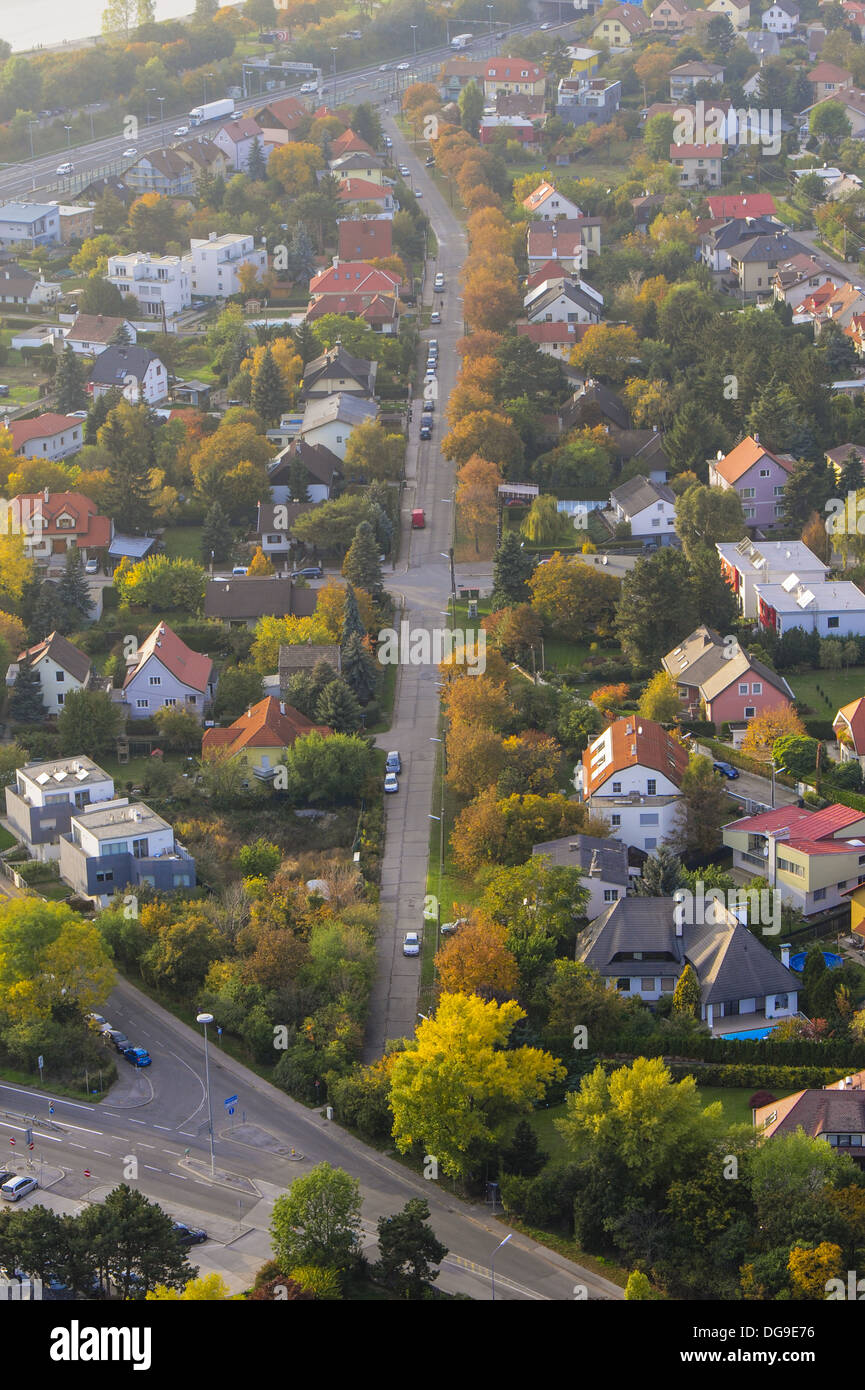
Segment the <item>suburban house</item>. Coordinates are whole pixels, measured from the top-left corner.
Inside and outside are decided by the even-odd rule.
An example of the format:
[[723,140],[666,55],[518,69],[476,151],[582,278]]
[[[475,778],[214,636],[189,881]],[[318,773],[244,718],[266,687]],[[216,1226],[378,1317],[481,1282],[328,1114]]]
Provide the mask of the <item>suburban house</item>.
[[525,298],[526,315],[530,322],[540,322],[565,324],[598,323],[602,316],[603,302],[597,292],[584,282],[574,282],[561,278],[554,281],[545,282]]
[[444,60],[439,71],[439,92],[444,100],[458,100],[461,91],[471,82],[475,82],[483,90],[487,63],[459,56]]
[[72,758],[32,761],[15,770],[15,783],[5,788],[6,816],[12,833],[26,848],[32,859],[43,861],[60,858],[59,836],[69,831],[71,816],[74,811],[96,803],[114,800],[114,783],[112,777],[86,756]]
[[252,266],[260,278],[268,269],[266,246],[256,248],[254,237],[250,234],[228,233],[220,235],[212,231],[207,238],[191,238],[190,243],[191,275],[191,291],[195,295],[207,298],[227,298],[240,292],[244,289],[238,274],[242,267]]
[[46,413],[30,420],[5,421],[5,428],[12,437],[15,454],[21,457],[46,459],[57,461],[77,453],[84,445],[84,422],[82,418],[52,413]]
[[773,453],[760,444],[758,436],[746,436],[735,448],[725,455],[721,453],[709,463],[709,485],[726,489],[735,488],[741,498],[746,522],[753,527],[772,526],[782,513],[784,488],[795,461],[792,457]]
[[763,193],[737,194],[722,193],[709,196],[706,200],[711,218],[724,220],[763,217],[775,218],[776,206],[774,198],[771,194]]
[[573,346],[580,341],[591,325],[587,324],[561,323],[518,323],[516,325],[517,335],[527,337],[543,354],[555,357],[564,363],[568,363]]
[[92,204],[79,205],[58,203],[61,245],[67,246],[75,242],[80,242],[92,236],[95,229],[94,208]]
[[652,31],[672,33],[682,33],[686,26],[686,18],[691,12],[682,0],[662,0],[651,13],[651,27]]
[[52,492],[47,488],[39,492],[18,495],[9,502],[13,528],[20,530],[26,556],[38,564],[61,563],[68,549],[75,544],[82,552],[85,560],[94,558],[112,542],[113,524],[109,517],[99,515],[96,505],[80,492]]
[[543,96],[545,91],[546,73],[539,65],[527,59],[500,56],[489,59],[486,63],[483,78],[483,86],[484,94],[487,99],[494,99],[500,94],[522,93]]
[[55,717],[61,712],[67,693],[88,687],[91,673],[91,661],[89,656],[55,631],[42,641],[20,653],[14,666],[9,668],[7,675],[7,685],[13,672],[17,675],[22,665],[30,665],[36,672],[40,681],[43,705],[48,716]]
[[763,627],[772,627],[779,636],[794,628],[817,632],[821,638],[858,636],[865,635],[865,594],[851,581],[826,582],[813,588],[801,583],[795,573],[780,584],[757,585],[756,589],[758,601],[758,620]]
[[196,882],[195,861],[176,840],[172,826],[145,804],[120,798],[76,810],[71,816],[69,830],[60,836],[60,877],[82,896],[89,897],[99,906],[107,907],[114,893],[143,884],[161,892],[194,888]]
[[253,113],[262,133],[262,137],[265,142],[272,145],[284,144],[300,138],[299,133],[309,121],[309,112],[298,96],[289,96],[271,100],[268,105]]
[[125,398],[132,404],[145,403],[154,406],[168,397],[168,375],[162,360],[150,350],[136,345],[111,345],[97,357],[89,374],[87,387],[94,400],[112,390],[120,390]]
[[657,723],[635,715],[616,720],[588,746],[576,771],[575,782],[578,791],[591,810],[610,819],[612,837],[642,850],[651,851],[670,836],[675,828],[682,776],[688,764],[688,755],[684,748]]
[[743,31],[748,29],[750,22],[750,0],[712,0],[707,8],[711,14],[725,14],[735,29]]
[[582,218],[583,212],[575,203],[559,193],[551,183],[543,180],[532,193],[523,199],[522,206],[529,215],[550,222],[562,219],[577,220]]
[[167,197],[189,196],[194,193],[197,177],[194,165],[172,148],[152,150],[136,159],[124,172],[124,178],[128,186],[138,194],[155,193]]
[[728,643],[714,630],[704,625],[699,627],[662,658],[662,667],[676,682],[685,718],[704,718],[716,724],[746,722],[768,709],[793,704],[794,694],[785,679],[751,656],[738,642]]
[[195,183],[205,175],[226,179],[231,176],[232,166],[228,155],[208,137],[200,135],[173,147],[175,154],[192,167]]
[[326,663],[338,675],[341,670],[341,649],[339,643],[325,644],[300,643],[295,645],[281,645],[279,649],[278,669],[280,694],[283,700],[287,699],[287,688],[291,677],[301,671],[312,670],[320,662]]
[[226,728],[205,728],[202,740],[202,757],[218,751],[243,761],[247,769],[259,782],[272,782],[288,748],[292,747],[298,738],[303,738],[314,732],[328,737],[333,731],[327,726],[314,724],[296,709],[273,696],[266,696]]
[[[337,137],[330,142],[331,157],[338,157],[350,153],[360,153],[371,155],[375,153],[369,143],[348,127]],[[314,114],[318,116],[334,114],[332,112],[320,111]]]
[[719,65],[699,60],[694,60],[680,65],[672,69],[669,75],[670,89],[670,97],[672,101],[686,99],[692,94],[695,87],[704,83],[708,83],[714,86],[723,84],[725,75],[724,68]]
[[490,145],[499,131],[504,131],[507,139],[529,146],[540,144],[543,127],[546,121],[546,116],[530,117],[517,114],[497,114],[482,115],[479,128],[479,140],[481,145]]
[[730,270],[730,254],[733,249],[758,234],[770,235],[780,229],[780,225],[769,215],[749,216],[732,218],[722,221],[713,221],[702,229],[699,236],[700,258],[713,272],[724,272]]
[[121,255],[109,256],[106,277],[122,294],[134,296],[138,301],[140,319],[171,319],[191,306],[191,265],[188,257],[152,255],[148,252],[136,251]]
[[[852,134],[854,138],[862,133],[865,128],[865,92],[852,85],[846,85],[825,97],[822,101],[831,101],[841,106],[852,128]],[[803,117],[809,114],[813,107],[802,113]],[[821,101],[815,101],[814,106],[820,105]]]
[[527,254],[530,273],[552,261],[557,262],[562,269],[577,272],[585,268],[589,254],[599,254],[601,247],[601,218],[577,217],[551,221],[530,222],[527,229]]
[[753,541],[746,537],[738,542],[724,542],[716,544],[723,576],[735,593],[740,612],[744,617],[756,619],[758,612],[757,585],[782,583],[791,574],[810,586],[824,584],[829,569],[802,541]]
[[260,618],[267,616],[311,616],[317,604],[317,591],[296,586],[291,579],[274,576],[233,576],[229,579],[213,579],[208,581],[205,592],[204,618],[222,622],[228,628],[253,628]]
[[814,255],[799,254],[778,266],[773,284],[773,294],[776,301],[788,304],[795,313],[807,298],[823,286],[838,281],[838,272]]
[[398,297],[402,278],[390,271],[372,266],[365,262],[343,262],[336,256],[332,265],[314,275],[309,284],[309,291],[312,302],[326,301],[325,313],[340,312],[333,306],[347,295],[357,296],[366,304],[378,296]]
[[700,1018],[716,1037],[733,1034],[798,1014],[798,980],[731,910],[715,899],[708,901],[699,921],[688,923],[686,905],[674,897],[626,897],[612,904],[579,937],[575,959],[602,975],[610,989],[651,1002],[673,993],[681,975],[690,964],[700,986]]
[[681,144],[670,144],[670,160],[680,172],[679,183],[683,187],[719,186],[721,181],[721,161],[723,146],[719,144]]
[[7,202],[0,206],[0,246],[11,246],[23,249],[33,249],[39,246],[60,244],[60,218],[57,204]]
[[850,929],[855,938],[863,937],[862,947],[865,947],[865,879],[860,879],[853,887],[843,890],[842,896],[850,901]]
[[339,182],[337,196],[341,205],[349,207],[355,204],[370,204],[376,208],[378,215],[392,217],[399,206],[390,187],[381,185],[368,180],[354,177],[343,177]]
[[627,848],[621,840],[600,838],[581,834],[573,835],[533,846],[532,855],[546,859],[549,867],[579,868],[583,875],[583,884],[590,892],[585,914],[590,922],[613,903],[627,896],[630,875]]
[[302,437],[297,437],[284,447],[277,456],[268,466],[268,479],[274,504],[288,504],[292,498],[291,481],[292,465],[299,462],[305,468],[308,500],[313,503],[329,500],[334,495],[342,478],[342,460],[324,445],[311,443]]
[[566,56],[571,60],[570,77],[589,77],[596,74],[599,66],[600,54],[598,50],[576,45],[567,45],[565,49]]
[[861,882],[865,862],[865,815],[860,811],[835,803],[817,811],[795,806],[777,807],[759,814],[737,819],[723,827],[723,844],[733,851],[733,867],[753,877],[765,877],[780,894],[806,916],[832,907],[844,901],[843,892]]
[[260,125],[252,116],[244,115],[234,120],[226,121],[213,135],[213,142],[228,158],[232,170],[236,172],[246,172],[251,149],[257,141],[266,160],[273,145],[266,139]]
[[832,95],[840,89],[849,85],[852,81],[852,75],[849,71],[829,62],[821,61],[808,73],[807,78],[812,90],[813,95],[812,99],[815,104]]
[[[259,502],[257,512],[256,539],[263,553],[277,568],[289,566],[294,543],[292,537],[291,530],[297,517],[311,510],[314,504],[307,502],[300,503],[287,501],[276,504]],[[285,486],[284,491],[288,493],[289,489]]]
[[352,430],[361,424],[376,421],[379,409],[375,402],[343,392],[339,392],[329,397],[307,401],[300,432],[302,437],[308,444],[322,444],[341,460],[345,459],[346,447]]
[[128,667],[123,687],[123,703],[131,718],[149,718],[158,708],[182,706],[201,717],[206,706],[214,696],[216,677],[212,661],[208,656],[191,650],[165,623],[159,623],[140,647]]
[[799,7],[793,0],[774,0],[768,9],[762,11],[762,28],[778,35],[791,35],[799,25],[800,16]]
[[632,42],[650,31],[650,18],[639,6],[625,3],[606,13],[594,26],[591,31],[593,41],[606,43],[612,52],[629,48]]
[[76,355],[92,357],[96,357],[115,341],[122,339],[133,346],[137,341],[137,330],[129,320],[118,317],[79,314],[64,334],[64,340]]
[[300,399],[307,400],[328,396],[339,391],[363,397],[374,397],[378,362],[354,357],[346,351],[341,342],[337,342],[333,347],[305,365]]
[[389,256],[393,253],[393,236],[392,221],[375,217],[341,218],[337,223],[338,241],[338,258],[340,262],[364,262]]
[[800,1090],[780,1100],[774,1100],[753,1110],[753,1122],[762,1140],[803,1130],[809,1137],[823,1139],[840,1153],[846,1154],[861,1167],[865,1167],[865,1071],[858,1071],[820,1089]]
[[304,317],[309,324],[326,314],[334,313],[362,320],[375,332],[379,332],[387,336],[394,336],[399,332],[400,320],[400,302],[395,294],[376,294],[369,297],[359,293],[346,293],[342,295],[323,295],[317,299],[310,300]]
[[639,473],[611,492],[611,507],[617,523],[629,523],[632,538],[656,538],[661,545],[668,545],[675,537],[676,502],[675,495],[667,486],[651,482]]
[[30,303],[33,297],[35,288],[39,282],[36,277],[12,260],[0,261],[0,303],[20,304],[25,305]]
[[559,82],[555,114],[569,125],[579,127],[587,123],[604,124],[612,120],[619,109],[621,98],[621,81],[602,78],[577,79],[565,78]]
[[841,762],[858,761],[861,768],[865,769],[865,697],[860,697],[839,708],[833,720],[833,726],[839,746]]
[[737,292],[758,297],[772,292],[775,276],[779,266],[786,264],[796,256],[811,254],[808,248],[785,232],[775,232],[769,235],[760,234],[743,238],[729,253],[731,273],[737,284]]
[[379,155],[350,152],[331,160],[329,165],[331,173],[338,179],[352,177],[366,180],[383,187],[387,182],[384,159]]
[[850,459],[851,455],[857,458],[862,469],[861,483],[865,483],[865,446],[849,443],[845,443],[825,452],[825,458],[834,470],[836,479],[840,480],[842,470],[846,462]]

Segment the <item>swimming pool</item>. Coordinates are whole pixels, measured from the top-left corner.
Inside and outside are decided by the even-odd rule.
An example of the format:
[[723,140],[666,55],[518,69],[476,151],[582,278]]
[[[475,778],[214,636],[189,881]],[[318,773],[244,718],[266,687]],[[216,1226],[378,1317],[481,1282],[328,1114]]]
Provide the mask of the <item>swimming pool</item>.
[[[840,967],[843,963],[843,957],[838,954],[823,950],[822,954],[825,962],[828,968],[832,969]],[[798,953],[790,958],[790,968],[798,973],[802,973],[804,969],[807,953],[803,951]]]
[[769,1036],[773,1029],[769,1027],[733,1033],[726,1033],[720,1036],[723,1041],[732,1040],[762,1040]]

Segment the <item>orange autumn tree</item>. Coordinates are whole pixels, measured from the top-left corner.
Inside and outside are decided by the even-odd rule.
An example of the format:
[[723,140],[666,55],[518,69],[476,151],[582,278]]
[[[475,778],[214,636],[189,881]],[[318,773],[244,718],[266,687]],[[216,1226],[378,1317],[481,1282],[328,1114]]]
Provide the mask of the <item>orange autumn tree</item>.
[[488,673],[477,676],[463,675],[452,680],[443,694],[443,704],[446,715],[452,726],[460,722],[471,725],[501,731],[514,715],[506,686],[493,680]]
[[269,557],[264,554],[260,545],[254,553],[247,569],[248,576],[271,576],[275,574],[275,569],[273,564]]
[[466,464],[475,455],[485,460],[494,460],[497,467],[519,466],[523,460],[523,444],[519,433],[507,415],[500,411],[484,409],[464,416],[441,441],[442,452],[459,466]]
[[742,744],[742,752],[767,762],[772,758],[773,747],[776,740],[786,735],[807,736],[806,726],[791,705],[773,707],[760,713],[750,721]]
[[485,999],[505,1000],[514,997],[518,981],[518,968],[516,959],[507,946],[507,929],[493,919],[474,911],[466,923],[444,944],[437,957],[440,986],[443,992],[473,994]]
[[495,785],[508,760],[501,735],[489,727],[459,720],[451,724],[446,737],[448,786],[461,797],[472,798],[487,788]]
[[614,718],[616,710],[620,708],[628,696],[629,686],[625,683],[611,683],[598,688],[590,694],[590,701],[604,714],[610,718]]
[[493,463],[477,454],[472,454],[459,470],[457,476],[456,502],[459,509],[463,530],[474,535],[476,552],[480,553],[479,537],[482,532],[496,525],[498,498],[497,488],[503,481],[502,474],[497,464]]

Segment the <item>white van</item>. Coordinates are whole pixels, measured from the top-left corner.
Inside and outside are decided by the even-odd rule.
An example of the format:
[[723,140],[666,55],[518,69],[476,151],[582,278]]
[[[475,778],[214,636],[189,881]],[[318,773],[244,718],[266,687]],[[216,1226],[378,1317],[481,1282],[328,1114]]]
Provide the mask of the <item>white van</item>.
[[317,85],[315,81],[309,81],[302,84],[300,88],[300,94],[310,94],[316,92],[317,88]]
[[38,1184],[35,1178],[27,1176],[18,1176],[4,1183],[0,1189],[0,1195],[5,1200],[14,1202],[36,1189]]

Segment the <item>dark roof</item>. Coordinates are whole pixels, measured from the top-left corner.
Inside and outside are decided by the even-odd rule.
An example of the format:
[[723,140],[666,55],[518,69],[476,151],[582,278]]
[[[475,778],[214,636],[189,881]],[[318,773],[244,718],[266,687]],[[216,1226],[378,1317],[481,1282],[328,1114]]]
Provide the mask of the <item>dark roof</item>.
[[629,881],[627,847],[619,840],[601,838],[585,835],[576,834],[533,846],[532,855],[546,857],[557,867],[578,867],[588,876],[593,865],[597,868],[600,878],[605,882],[626,886]]
[[[773,1127],[773,1136],[779,1133],[791,1133],[800,1127],[808,1134],[815,1138],[827,1133],[865,1133],[865,1090],[847,1089],[804,1090],[790,1112]],[[855,1157],[855,1150],[851,1149],[851,1155]]]
[[301,643],[294,645],[281,645],[279,649],[279,672],[281,688],[286,685],[289,678],[298,671],[311,669],[320,661],[324,661],[339,673],[341,669],[341,650],[338,643],[326,644]]
[[355,381],[365,394],[373,396],[378,363],[352,356],[347,352],[341,343],[337,343],[334,347],[307,364],[304,370],[302,385],[302,396],[309,396],[318,381],[335,373]]
[[96,202],[109,191],[128,207],[140,194],[129,188],[122,180],[113,178],[96,178],[78,193],[79,200]]
[[46,656],[55,662],[77,680],[83,683],[87,681],[91,665],[90,657],[76,647],[56,630],[41,642],[23,652],[18,658],[19,662],[27,660],[33,663]]
[[641,475],[636,475],[611,492],[611,497],[631,516],[655,504],[660,500],[675,504],[675,494],[666,485],[653,483]]
[[342,475],[342,460],[324,445],[311,443],[299,436],[283,449],[269,467],[269,482],[271,486],[288,482],[291,462],[296,458],[304,464],[310,477],[313,481],[331,485],[335,477]]
[[777,233],[772,235],[760,235],[752,236],[737,243],[734,253],[737,261],[752,262],[766,262],[788,260],[798,254],[808,255],[810,249],[785,233]]
[[290,579],[276,576],[233,577],[226,581],[212,580],[207,583],[205,595],[205,617],[220,619],[251,619],[266,616],[283,616],[289,614],[300,616],[311,616],[317,604],[317,591],[295,586]]
[[610,434],[610,440],[619,456],[624,460],[639,459],[642,464],[665,470],[669,469],[669,457],[665,451],[663,435],[659,431],[651,429],[631,430],[621,430],[612,424]]
[[151,363],[160,360],[156,354],[145,348],[128,344],[126,345],[111,345],[97,357],[91,370],[89,380],[101,385],[122,386],[128,374],[140,381],[142,381]]
[[[259,503],[255,530],[259,536],[268,533],[284,535],[289,532],[294,520],[300,515],[312,509],[315,503],[292,503],[283,504]],[[275,514],[276,506],[280,506],[280,526],[276,524]]]
[[594,316],[600,318],[603,306],[577,284],[570,283],[563,278],[568,272],[562,271],[563,283],[553,283],[549,289],[540,295],[528,306],[527,313],[529,317],[535,318],[542,313],[562,295],[575,304],[585,309]]
[[564,409],[564,412],[572,413],[574,417],[573,423],[577,423],[586,415],[597,414],[603,419],[623,430],[627,430],[631,424],[627,409],[619,397],[611,389],[599,382],[590,379],[585,382],[584,387]]
[[715,227],[704,235],[704,240],[715,250],[727,249],[757,235],[773,235],[782,230],[781,224],[767,214],[755,217],[732,218]]

